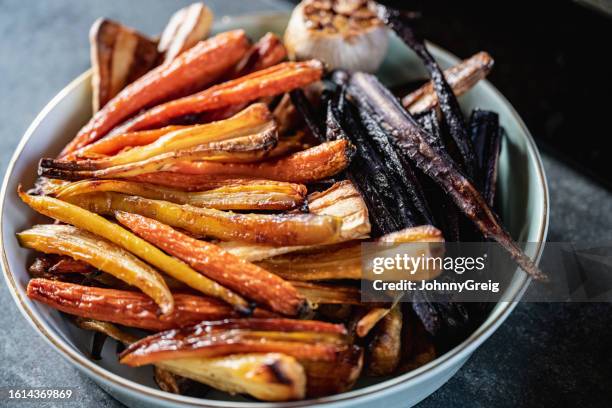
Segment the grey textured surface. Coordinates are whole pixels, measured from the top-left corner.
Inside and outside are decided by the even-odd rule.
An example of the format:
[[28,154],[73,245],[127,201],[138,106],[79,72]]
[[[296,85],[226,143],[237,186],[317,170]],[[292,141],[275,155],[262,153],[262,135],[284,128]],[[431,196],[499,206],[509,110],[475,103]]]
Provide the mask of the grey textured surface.
[[[609,327],[611,307],[607,304],[520,304],[506,322],[476,353],[451,381],[422,403],[421,407],[558,406],[609,406],[612,399],[612,332]],[[89,1],[65,0],[43,1],[0,0],[0,163],[3,173],[14,148],[28,125],[51,97],[72,79],[89,67],[87,33],[91,21],[100,16],[115,18],[146,33],[153,34],[164,24],[169,15],[185,1],[142,0],[126,2],[121,0]],[[41,407],[117,407],[121,405],[67,363],[47,345],[21,317],[3,284],[0,294],[0,387],[68,387],[76,389],[77,399],[67,403],[36,403]],[[551,225],[549,237],[551,241],[592,241],[612,238],[612,195],[550,157],[544,157],[551,193]],[[218,15],[287,9],[288,5],[278,1],[206,1]],[[7,401],[0,401],[0,406],[7,406]]]

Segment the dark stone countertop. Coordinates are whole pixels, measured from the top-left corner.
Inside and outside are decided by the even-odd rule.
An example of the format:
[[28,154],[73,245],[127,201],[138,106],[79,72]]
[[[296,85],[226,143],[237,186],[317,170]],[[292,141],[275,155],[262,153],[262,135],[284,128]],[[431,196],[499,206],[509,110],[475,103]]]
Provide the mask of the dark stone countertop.
[[[421,403],[420,407],[559,406],[609,406],[612,399],[612,337],[609,304],[519,304],[514,312],[492,337],[476,351],[471,359],[445,386]],[[51,97],[73,78],[89,67],[87,34],[91,21],[100,16],[115,18],[146,33],[155,33],[173,11],[188,1],[175,2],[155,0],[122,1],[64,0],[25,2],[17,0],[0,0],[0,125],[0,163],[4,172],[14,148],[28,125]],[[66,362],[46,344],[22,318],[3,284],[0,293],[0,388],[47,387],[72,387],[77,390],[78,400],[63,404],[52,402],[36,404],[41,407],[117,407],[121,405]],[[612,238],[612,194],[545,154],[544,160],[551,191],[551,217],[549,239],[553,241],[592,241]],[[217,15],[288,9],[288,5],[279,1],[236,1],[206,0]]]

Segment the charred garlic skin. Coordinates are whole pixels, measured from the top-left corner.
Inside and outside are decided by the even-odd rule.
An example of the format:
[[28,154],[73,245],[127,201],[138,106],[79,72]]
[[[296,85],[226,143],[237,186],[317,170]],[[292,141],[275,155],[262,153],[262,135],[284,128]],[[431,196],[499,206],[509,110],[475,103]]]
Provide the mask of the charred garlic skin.
[[387,30],[376,16],[373,2],[364,0],[304,0],[294,9],[286,30],[284,40],[290,58],[296,60],[315,58],[324,61],[330,69],[344,69],[350,71],[356,71],[375,72],[381,64],[386,54],[389,40]]

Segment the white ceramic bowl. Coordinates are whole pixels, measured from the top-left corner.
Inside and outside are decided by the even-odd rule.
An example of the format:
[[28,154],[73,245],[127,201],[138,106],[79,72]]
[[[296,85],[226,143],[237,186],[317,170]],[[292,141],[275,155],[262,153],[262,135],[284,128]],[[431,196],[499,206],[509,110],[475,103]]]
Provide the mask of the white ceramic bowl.
[[[334,407],[366,407],[381,403],[387,408],[412,406],[426,397],[446,382],[465,362],[476,348],[490,336],[512,311],[517,302],[498,303],[488,318],[470,337],[450,351],[416,370],[396,377],[362,382],[352,391],[315,400],[272,404],[254,402],[239,396],[234,397],[218,392],[209,393],[205,400],[161,392],[153,382],[150,367],[136,369],[118,365],[112,344],[105,347],[102,361],[92,361],[86,356],[91,340],[91,334],[75,328],[58,312],[28,299],[25,293],[28,278],[27,267],[32,256],[31,252],[19,247],[14,234],[43,219],[21,203],[16,194],[18,183],[30,187],[36,178],[35,170],[40,157],[54,157],[90,116],[90,75],[87,71],[66,87],[44,108],[31,125],[19,144],[9,165],[2,188],[0,214],[2,258],[5,276],[9,288],[24,316],[47,342],[67,360],[128,406],[167,407],[199,406],[249,408],[264,407],[298,407],[312,405]],[[538,151],[524,124],[508,102],[490,83],[483,81],[460,100],[465,111],[478,107],[497,111],[508,134],[504,141],[499,174],[499,192],[502,219],[516,240],[541,243],[545,241],[548,222],[548,194],[545,177]],[[397,38],[393,37],[387,58],[380,72],[380,77],[389,84],[397,84],[424,75],[417,58]],[[224,18],[216,27],[217,31],[243,27],[254,39],[267,31],[282,33],[287,21],[287,15],[252,15],[235,18]],[[525,274],[518,269],[513,279],[508,299],[518,300],[530,282]],[[432,45],[434,56],[446,67],[457,62],[457,58]],[[542,245],[532,245],[533,253],[529,254],[539,260]]]

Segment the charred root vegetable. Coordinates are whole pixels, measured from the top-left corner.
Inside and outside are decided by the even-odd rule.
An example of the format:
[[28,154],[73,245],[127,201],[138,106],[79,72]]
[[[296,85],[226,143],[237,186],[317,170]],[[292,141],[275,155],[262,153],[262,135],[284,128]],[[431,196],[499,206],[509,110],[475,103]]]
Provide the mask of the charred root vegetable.
[[195,326],[182,329],[158,333],[147,337],[129,346],[121,355],[121,362],[133,366],[139,366],[169,359],[199,357],[208,358],[237,353],[252,352],[278,352],[292,356],[300,360],[333,362],[337,360],[339,353],[349,348],[343,326],[314,321],[300,321],[285,319],[236,319],[218,322],[203,322]]
[[438,184],[452,198],[455,203],[478,228],[485,237],[492,238],[505,248],[522,269],[536,279],[546,281],[547,277],[539,269],[535,264],[512,239],[499,222],[498,218],[492,211],[477,190],[447,154],[428,143],[430,137],[403,108],[390,92],[371,75],[359,73],[353,75],[351,79],[351,85],[355,99],[361,109],[367,110],[382,124],[388,128],[391,136],[396,138],[405,153],[417,167]]
[[470,128],[472,140],[476,149],[476,154],[478,161],[478,165],[479,177],[477,178],[479,185],[479,190],[490,207],[493,207],[494,202],[499,158],[501,147],[501,134],[502,130],[499,125],[499,119],[497,114],[490,111],[476,110],[472,112],[470,120]]
[[[494,60],[487,52],[480,52],[452,67],[444,71],[444,77],[456,96],[458,97],[464,94],[480,81],[486,77],[494,65]],[[439,102],[432,81],[426,84],[402,98],[402,104],[411,114],[415,115],[429,111],[437,107]]]
[[399,11],[378,4],[378,13],[381,20],[397,33],[400,38],[422,59],[431,76],[433,85],[439,102],[439,106],[450,133],[461,155],[463,167],[468,176],[473,179],[476,173],[474,151],[465,123],[459,104],[441,69],[425,45],[424,40],[419,37],[404,19]]
[[377,325],[374,331],[372,340],[368,344],[366,352],[366,373],[371,376],[384,376],[393,373],[400,363],[402,339],[401,339],[403,319],[401,310],[399,305],[392,308],[381,320]]

